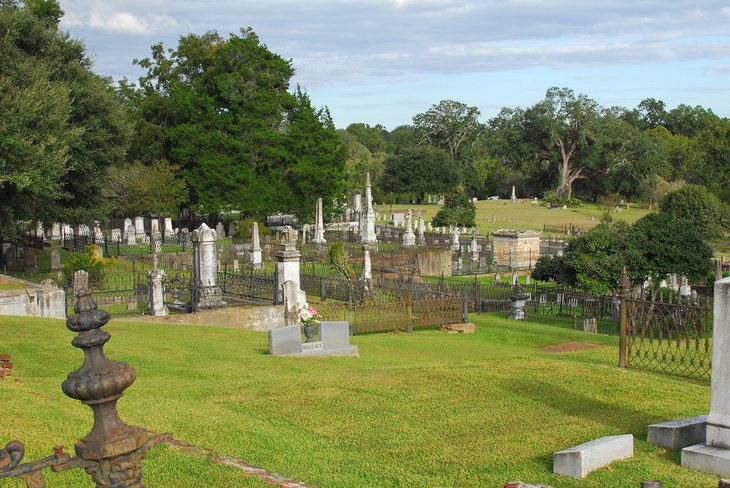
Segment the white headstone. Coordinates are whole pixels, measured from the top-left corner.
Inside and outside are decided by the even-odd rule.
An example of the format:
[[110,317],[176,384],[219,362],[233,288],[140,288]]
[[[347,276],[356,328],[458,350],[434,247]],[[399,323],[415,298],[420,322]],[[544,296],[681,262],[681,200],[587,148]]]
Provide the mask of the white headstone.
[[218,259],[216,245],[217,237],[216,232],[203,223],[200,227],[193,232],[193,258],[194,280],[199,286],[199,298],[198,307],[206,308],[226,305],[221,299],[221,289],[217,286],[218,270]]
[[135,217],[135,222],[134,226],[138,240],[143,240],[146,235],[144,225],[144,219],[142,216],[139,216]]
[[412,247],[416,245],[416,238],[412,228],[412,211],[408,209],[408,213],[405,218],[406,222],[406,231],[403,235],[403,241],[402,243],[403,247]]
[[315,235],[313,239],[312,238],[312,243],[319,245],[323,245],[327,243],[324,236],[323,211],[323,203],[322,198],[318,198],[316,204],[316,222]]
[[251,264],[254,269],[260,269],[262,266],[262,250],[260,244],[258,225],[258,223],[254,221],[252,225],[252,250],[250,256]]

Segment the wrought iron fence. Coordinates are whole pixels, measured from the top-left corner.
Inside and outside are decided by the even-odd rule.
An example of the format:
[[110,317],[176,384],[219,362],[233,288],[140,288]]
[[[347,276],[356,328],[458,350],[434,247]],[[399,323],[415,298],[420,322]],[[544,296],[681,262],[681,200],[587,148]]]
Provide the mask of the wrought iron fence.
[[275,271],[270,271],[265,269],[257,270],[250,268],[237,271],[232,271],[226,267],[218,273],[218,285],[221,289],[225,301],[230,304],[240,304],[244,303],[251,304],[266,302],[270,304],[274,302],[275,294],[277,286]]
[[148,308],[148,281],[146,273],[140,270],[121,272],[108,272],[92,273],[88,275],[88,284],[78,283],[79,276],[72,272],[64,281],[64,288],[66,299],[66,311],[68,316],[73,313],[73,303],[80,288],[86,287],[93,292],[99,304],[112,315],[123,315],[142,314]]
[[548,233],[554,234],[573,235],[578,235],[586,233],[598,224],[581,224],[579,225],[571,223],[560,225],[555,225],[543,224],[543,232]]
[[392,295],[382,290],[376,290],[374,294],[368,297],[360,303],[328,302],[321,306],[320,312],[329,318],[346,320],[350,322],[353,334],[361,334],[379,332],[393,332],[400,331],[407,332],[418,329],[437,328],[445,324],[456,323],[462,321],[462,301],[461,297],[450,295],[435,296],[401,295]]
[[626,295],[624,299],[626,320],[625,355],[625,367],[640,369],[700,379],[709,379],[711,375],[712,359],[712,327],[713,321],[711,300],[699,300],[693,303],[668,303],[636,299]]

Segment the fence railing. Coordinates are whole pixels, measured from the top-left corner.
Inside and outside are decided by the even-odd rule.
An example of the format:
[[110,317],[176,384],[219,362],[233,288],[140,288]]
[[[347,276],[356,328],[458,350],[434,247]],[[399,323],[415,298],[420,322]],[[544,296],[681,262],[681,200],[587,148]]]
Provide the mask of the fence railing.
[[624,344],[626,348],[625,355],[625,367],[652,371],[700,379],[709,379],[711,375],[712,361],[712,338],[713,316],[712,301],[708,299],[685,303],[668,303],[636,299],[627,295],[623,300],[626,320]]

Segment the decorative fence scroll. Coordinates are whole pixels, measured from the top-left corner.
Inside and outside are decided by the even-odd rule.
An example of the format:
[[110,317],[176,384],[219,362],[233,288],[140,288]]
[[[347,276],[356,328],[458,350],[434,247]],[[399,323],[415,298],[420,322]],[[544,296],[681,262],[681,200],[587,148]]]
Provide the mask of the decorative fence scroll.
[[711,302],[707,300],[690,303],[667,303],[625,298],[626,314],[626,367],[641,369],[699,379],[709,379],[711,375],[712,345],[712,329],[713,319]]

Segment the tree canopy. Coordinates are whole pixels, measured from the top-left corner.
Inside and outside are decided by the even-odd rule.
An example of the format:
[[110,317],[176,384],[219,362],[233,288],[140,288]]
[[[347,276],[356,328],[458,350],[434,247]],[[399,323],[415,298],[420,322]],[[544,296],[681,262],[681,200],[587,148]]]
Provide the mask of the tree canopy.
[[145,162],[162,158],[180,166],[190,191],[190,204],[209,213],[227,209],[238,209],[249,215],[261,216],[275,211],[294,212],[305,218],[313,213],[316,199],[321,196],[328,207],[344,190],[344,165],[348,150],[340,143],[327,109],[314,109],[308,96],[299,89],[292,93],[287,90],[294,72],[290,62],[268,50],[251,29],[242,29],[239,34],[224,38],[214,31],[201,35],[182,36],[176,49],[165,49],[162,44],[153,45],[151,57],[136,62],[148,71],[140,80],[140,92],[133,92],[126,98],[139,114],[133,158]]
[[400,193],[407,193],[416,195],[418,201],[423,201],[427,193],[444,193],[461,183],[461,175],[460,170],[456,162],[450,154],[444,150],[427,146],[413,146],[403,148],[399,152],[388,157],[385,161],[385,171],[381,183],[382,189],[387,192]]
[[688,185],[667,194],[661,204],[661,210],[677,219],[689,221],[707,238],[718,238],[724,235],[730,225],[730,216],[728,207],[721,202],[716,196],[708,191],[704,186],[696,185]]
[[3,203],[0,207],[0,234],[14,234],[17,220],[65,221],[73,223],[103,218],[106,206],[100,191],[107,168],[123,161],[129,133],[129,128],[121,105],[108,79],[94,74],[82,43],[71,39],[58,29],[57,22],[63,13],[57,2],[49,0],[35,0],[22,7],[10,2],[0,2],[0,93],[0,192],[3,196]]
[[651,278],[655,285],[672,273],[678,273],[695,280],[703,280],[711,269],[712,251],[697,228],[690,222],[678,219],[666,213],[649,213],[630,226],[623,221],[613,221],[607,214],[600,224],[584,235],[576,238],[569,243],[563,257],[544,256],[538,260],[533,274],[536,279],[550,279],[596,293],[604,293],[617,290],[624,267],[628,270],[629,277],[638,285]]

